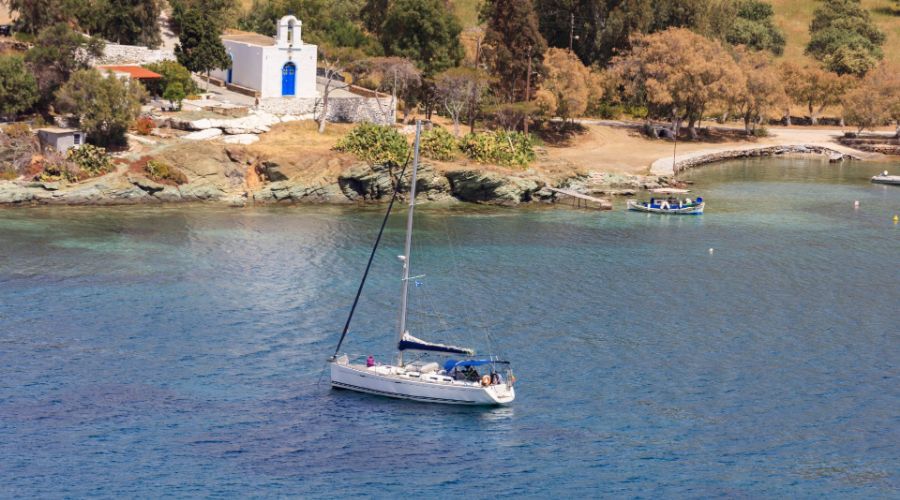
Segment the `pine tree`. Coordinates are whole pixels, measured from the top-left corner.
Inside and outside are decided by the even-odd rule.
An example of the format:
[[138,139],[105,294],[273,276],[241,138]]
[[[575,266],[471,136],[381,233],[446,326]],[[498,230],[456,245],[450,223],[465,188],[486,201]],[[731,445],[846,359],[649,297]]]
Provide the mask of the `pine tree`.
[[454,15],[441,0],[395,0],[389,8],[379,37],[386,55],[404,57],[414,61],[427,77],[458,65],[464,55],[459,37],[461,30],[459,22]]
[[103,54],[104,44],[102,40],[85,36],[71,29],[68,25],[61,23],[40,31],[33,46],[25,55],[25,59],[38,81],[41,98],[39,106],[45,109],[50,105],[54,93],[62,84],[66,82],[75,71],[90,67],[90,59]]
[[191,9],[182,16],[181,32],[179,36],[179,44],[175,47],[175,52],[178,62],[193,72],[206,73],[208,90],[210,71],[214,69],[227,69],[231,64],[231,60],[220,38],[220,32],[213,21],[195,9]]
[[42,30],[60,22],[68,22],[72,16],[72,0],[0,0],[0,5],[6,5],[11,12],[16,14],[18,29],[25,32],[35,35]]
[[881,47],[886,37],[875,25],[868,11],[863,8],[858,0],[825,0],[822,5],[815,10],[813,20],[810,25],[811,38],[805,53],[822,62],[827,69],[839,74],[850,74],[862,76],[877,65],[883,57]]
[[105,0],[95,8],[104,8],[105,16],[99,29],[100,33],[109,41],[130,45],[143,45],[153,49],[161,45],[161,36],[159,20],[162,9],[161,0]]
[[37,83],[34,77],[25,65],[21,56],[13,55],[0,56],[0,116],[10,116],[14,118],[16,114],[20,113],[30,108],[38,99],[38,90]]
[[[537,16],[531,0],[488,0],[484,5],[481,15],[486,25],[486,31],[484,43],[486,55],[493,73],[498,77],[497,90],[509,102],[521,101],[534,95],[534,90],[538,82],[534,75],[544,74],[543,61],[547,44],[539,29]],[[528,74],[530,68],[532,75]]]

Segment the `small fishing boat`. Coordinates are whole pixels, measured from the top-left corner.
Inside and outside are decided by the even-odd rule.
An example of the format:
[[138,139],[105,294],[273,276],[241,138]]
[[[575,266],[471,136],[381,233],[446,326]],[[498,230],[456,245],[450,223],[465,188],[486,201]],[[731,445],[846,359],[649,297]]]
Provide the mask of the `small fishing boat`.
[[650,189],[650,193],[654,195],[649,201],[628,200],[627,205],[628,210],[649,213],[680,215],[699,215],[703,213],[705,206],[705,201],[700,197],[693,200],[687,197],[683,198],[677,196],[689,193],[686,189],[668,188]]
[[872,177],[870,182],[875,183],[893,185],[900,185],[900,175],[888,175],[888,171],[886,169],[883,173]]
[[[421,122],[417,122],[413,167],[411,177],[404,254],[399,257],[402,267],[399,325],[397,332],[397,355],[393,362],[379,365],[371,355],[353,359],[347,354],[340,354],[341,346],[345,338],[374,257],[397,194],[395,189],[349,315],[333,356],[329,357],[331,385],[335,389],[344,389],[388,397],[436,403],[468,405],[505,405],[515,400],[514,377],[508,363],[495,356],[474,357],[474,349],[426,341],[411,335],[407,328],[409,285],[411,278],[419,287],[418,276],[410,277],[411,246],[416,195],[417,170],[419,165],[419,143],[421,132]],[[419,359],[405,360],[404,353],[418,353]],[[433,361],[429,356],[438,356],[441,362]]]

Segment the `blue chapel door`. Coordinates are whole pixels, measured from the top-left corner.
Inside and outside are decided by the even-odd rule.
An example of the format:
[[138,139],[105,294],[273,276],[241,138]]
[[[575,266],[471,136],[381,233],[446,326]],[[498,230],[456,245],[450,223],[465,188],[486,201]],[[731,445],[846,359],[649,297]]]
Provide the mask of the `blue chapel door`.
[[282,69],[282,96],[295,96],[295,90],[296,66],[291,62],[287,62]]

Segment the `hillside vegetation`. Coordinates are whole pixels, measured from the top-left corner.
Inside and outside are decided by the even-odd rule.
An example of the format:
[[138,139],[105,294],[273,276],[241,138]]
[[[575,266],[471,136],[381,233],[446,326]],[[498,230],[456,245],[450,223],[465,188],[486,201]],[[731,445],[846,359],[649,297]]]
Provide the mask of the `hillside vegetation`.
[[[808,28],[818,0],[769,0],[775,10],[775,23],[784,30],[788,42],[785,48],[784,59],[801,62],[810,60],[804,55],[804,49],[810,38]],[[865,8],[870,10],[877,24],[887,35],[887,40],[884,46],[885,60],[900,64],[900,6],[892,0],[863,0],[862,3]],[[478,12],[481,0],[451,0],[455,13],[464,27],[475,27],[478,23]],[[251,6],[253,0],[241,0],[246,10]]]
[[[784,58],[789,60],[802,61],[808,60],[803,53],[806,45],[810,38],[808,30],[815,8],[819,2],[815,0],[769,0],[774,7],[776,24],[784,30],[787,41],[785,49]],[[891,0],[862,0],[862,5],[870,11],[878,27],[888,36],[883,48],[886,62],[900,63],[900,4]]]

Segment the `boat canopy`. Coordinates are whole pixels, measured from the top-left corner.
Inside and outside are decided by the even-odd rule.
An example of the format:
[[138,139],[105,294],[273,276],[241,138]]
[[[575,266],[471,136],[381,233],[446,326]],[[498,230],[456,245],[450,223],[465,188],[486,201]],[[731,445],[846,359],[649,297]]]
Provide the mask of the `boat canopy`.
[[444,362],[444,370],[449,373],[451,370],[468,366],[480,366],[488,364],[508,364],[508,362],[489,359],[477,359],[458,361],[453,359],[449,359]]
[[431,352],[436,352],[454,354],[468,355],[469,356],[474,355],[473,349],[424,341],[413,336],[406,332],[402,336],[398,346],[399,351],[409,350]]
[[690,192],[690,191],[686,189],[672,188],[657,188],[655,189],[651,189],[650,192],[656,194],[686,194]]

